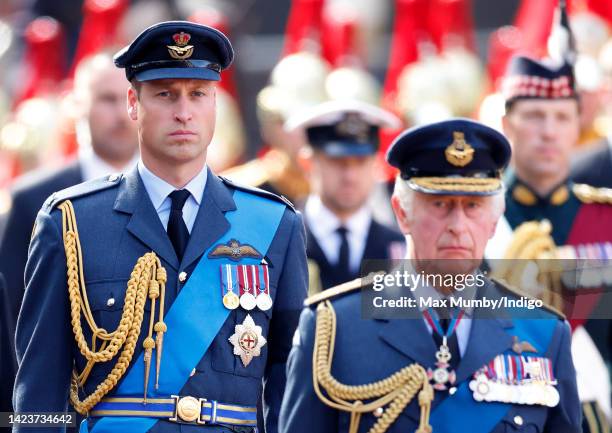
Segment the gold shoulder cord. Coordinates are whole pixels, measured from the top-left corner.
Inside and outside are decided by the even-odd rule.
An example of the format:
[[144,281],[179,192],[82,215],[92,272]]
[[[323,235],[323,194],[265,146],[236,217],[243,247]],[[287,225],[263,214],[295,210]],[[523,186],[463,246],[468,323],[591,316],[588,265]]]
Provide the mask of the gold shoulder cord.
[[572,190],[579,200],[585,203],[612,204],[612,188],[601,188],[593,187],[589,185],[585,184],[574,184]]
[[512,286],[521,286],[523,282],[523,276],[530,262],[538,266],[538,280],[548,289],[543,292],[541,298],[545,304],[559,310],[563,308],[563,300],[560,294],[562,284],[560,278],[562,269],[558,260],[550,260],[557,258],[557,248],[551,235],[552,227],[548,220],[541,221],[529,221],[521,224],[515,229],[511,242],[506,250],[500,266],[495,269],[494,277],[501,279]]
[[[151,300],[151,312],[148,335],[143,344],[145,351],[144,359],[145,363],[144,396],[142,400],[146,400],[149,374],[153,348],[156,348],[156,389],[158,385],[163,341],[163,334],[167,329],[164,319],[165,284],[167,280],[167,274],[156,254],[151,252],[139,257],[128,281],[122,315],[117,329],[111,332],[97,326],[92,315],[88,300],[83,269],[83,259],[74,210],[71,202],[67,200],[58,205],[62,212],[62,231],[67,264],[67,278],[71,312],[71,323],[76,342],[82,355],[87,359],[87,365],[80,374],[73,370],[70,393],[70,401],[77,411],[84,415],[115,387],[128,368],[140,333],[144,314],[144,308],[147,297]],[[86,381],[94,365],[100,362],[109,362],[123,348],[112,370],[103,382],[99,384],[94,392],[81,402],[78,391]],[[81,324],[82,314],[93,334],[90,348],[84,336]],[[156,301],[160,297],[158,322],[154,323]],[[157,334],[155,341],[152,336],[154,330]],[[102,342],[97,350],[98,340]]]
[[[434,397],[433,391],[424,368],[417,364],[412,364],[398,371],[389,377],[373,383],[355,386],[345,385],[336,380],[331,373],[334,350],[336,329],[336,316],[332,305],[328,300],[319,304],[316,311],[316,318],[315,339],[313,353],[313,383],[316,394],[323,403],[335,409],[350,412],[350,420],[349,433],[356,433],[359,427],[360,418],[363,413],[377,412],[386,405],[389,405],[368,433],[384,433],[421,388],[418,398],[421,409],[420,422],[419,426],[415,433],[431,433],[432,429],[429,423],[431,403]],[[377,398],[369,402],[362,400]]]

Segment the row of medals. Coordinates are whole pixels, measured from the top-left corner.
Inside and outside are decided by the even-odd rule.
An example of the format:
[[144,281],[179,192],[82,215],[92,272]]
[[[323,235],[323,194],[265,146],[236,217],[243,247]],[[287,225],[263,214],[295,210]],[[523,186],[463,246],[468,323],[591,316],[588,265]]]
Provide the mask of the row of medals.
[[248,311],[252,310],[256,307],[263,311],[269,310],[272,306],[272,300],[269,294],[265,292],[261,292],[256,296],[249,292],[246,292],[239,296],[232,290],[229,290],[223,297],[223,304],[228,310],[233,310],[239,307],[239,306]]
[[560,398],[559,393],[553,385],[540,380],[526,381],[511,384],[499,381],[490,380],[484,373],[478,373],[468,386],[473,393],[473,396],[476,401],[499,402],[532,405],[542,405],[550,407],[554,407],[558,405]]
[[572,289],[598,287],[604,284],[612,284],[612,242],[606,242],[604,243],[598,243],[575,245],[565,245],[557,248],[558,264],[561,268],[561,279],[565,287]]

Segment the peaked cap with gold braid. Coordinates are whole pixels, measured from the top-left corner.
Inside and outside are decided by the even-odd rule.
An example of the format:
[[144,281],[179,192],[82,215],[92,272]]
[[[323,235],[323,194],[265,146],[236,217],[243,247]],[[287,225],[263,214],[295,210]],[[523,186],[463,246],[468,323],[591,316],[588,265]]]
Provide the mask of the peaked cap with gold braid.
[[509,162],[511,153],[510,144],[501,133],[485,125],[468,119],[457,118],[410,129],[399,135],[391,145],[387,154],[387,161],[393,166],[399,169],[402,179],[406,180],[412,189],[429,194],[471,195],[493,195],[503,190],[501,174]]

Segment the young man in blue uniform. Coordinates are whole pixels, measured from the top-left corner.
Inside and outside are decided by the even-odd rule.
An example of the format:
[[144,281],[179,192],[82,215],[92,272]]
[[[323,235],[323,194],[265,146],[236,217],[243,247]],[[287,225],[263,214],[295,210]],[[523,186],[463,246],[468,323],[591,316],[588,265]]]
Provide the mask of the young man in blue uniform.
[[16,412],[65,411],[69,400],[79,412],[89,415],[80,431],[179,432],[256,432],[257,403],[263,391],[265,430],[275,432],[285,377],[285,364],[307,284],[303,221],[288,202],[263,191],[244,188],[218,177],[206,167],[206,152],[215,128],[215,82],[234,59],[231,43],[221,32],[206,26],[177,21],[160,23],[147,29],[114,57],[117,66],[125,69],[132,86],[128,92],[128,114],[138,125],[141,159],[133,172],[103,178],[58,192],[47,200],[37,219],[26,269],[26,292],[18,323],[16,343],[19,366],[13,398]]
[[[472,276],[474,280],[466,286],[424,282],[402,287],[394,280],[379,291],[376,275],[353,281],[307,299],[288,362],[288,379],[280,419],[280,432],[356,432],[377,431],[426,433],[535,431],[550,432],[580,432],[580,412],[569,342],[569,326],[558,313],[542,309],[518,310],[462,307],[433,309],[420,304],[421,298],[450,303],[450,299],[478,300],[520,299],[520,295],[475,270],[483,257],[485,247],[503,210],[503,188],[499,175],[510,159],[510,147],[506,139],[495,130],[469,120],[455,119],[409,130],[398,137],[387,154],[388,162],[400,170],[392,202],[400,228],[414,239],[410,259],[402,268],[414,275]],[[372,295],[405,302],[405,308],[371,309]]]

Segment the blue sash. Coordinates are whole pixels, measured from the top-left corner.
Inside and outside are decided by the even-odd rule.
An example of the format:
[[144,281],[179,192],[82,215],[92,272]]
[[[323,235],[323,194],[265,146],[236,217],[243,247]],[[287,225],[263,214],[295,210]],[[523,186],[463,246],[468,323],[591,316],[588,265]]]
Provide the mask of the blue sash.
[[[452,397],[447,398],[431,412],[430,423],[435,433],[461,433],[465,432],[476,433],[486,433],[492,431],[493,429],[511,408],[512,404],[496,402],[479,402],[475,401],[469,388],[469,380],[465,380],[457,389],[457,391]],[[545,353],[550,342],[558,319],[531,319],[513,320],[513,334],[517,336],[520,341],[534,341],[537,348],[542,348],[540,353]],[[449,420],[462,420],[459,422],[449,422]]]
[[[286,208],[283,204],[249,193],[236,190],[233,195],[237,209],[225,215],[232,228],[215,242],[202,256],[191,276],[171,306],[165,318],[168,330],[164,337],[164,347],[162,365],[165,365],[159,378],[159,389],[149,386],[149,397],[177,395],[189,378],[191,372],[202,358],[230,313],[222,304],[219,281],[211,276],[219,276],[219,261],[207,258],[209,251],[220,243],[225,243],[232,239],[236,239],[243,243],[247,243],[263,254],[267,252]],[[139,417],[103,417],[93,426],[92,433],[108,433],[122,431],[128,431],[132,433],[145,433],[156,423],[158,419]],[[141,353],[113,394],[115,396],[140,396],[144,389],[144,370],[143,353]],[[155,383],[154,368],[150,369],[149,383]],[[243,259],[246,264],[260,263],[258,259]],[[81,425],[81,433],[87,432],[87,419]],[[184,344],[184,335],[189,335],[189,344]]]

